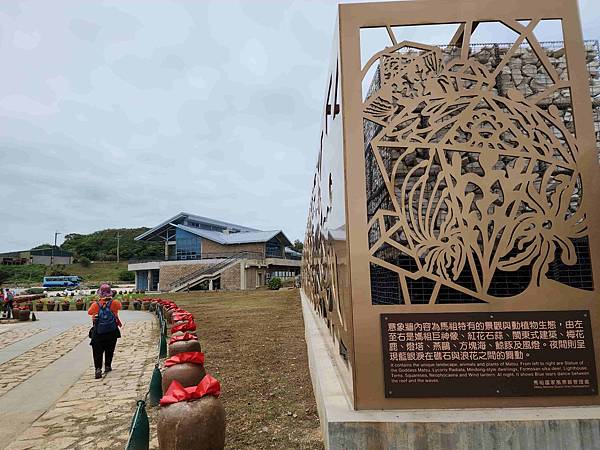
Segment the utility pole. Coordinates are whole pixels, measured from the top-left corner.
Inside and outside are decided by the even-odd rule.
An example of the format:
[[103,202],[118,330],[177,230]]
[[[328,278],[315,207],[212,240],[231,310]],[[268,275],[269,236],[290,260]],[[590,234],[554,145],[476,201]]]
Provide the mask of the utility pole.
[[118,232],[116,237],[117,243],[117,263],[119,263],[120,259],[120,240],[121,236],[119,232]]
[[54,245],[51,250],[51,253],[50,266],[52,266],[54,261],[54,249],[56,248],[57,244],[57,236],[61,234],[63,234],[59,232],[55,232],[54,235]]

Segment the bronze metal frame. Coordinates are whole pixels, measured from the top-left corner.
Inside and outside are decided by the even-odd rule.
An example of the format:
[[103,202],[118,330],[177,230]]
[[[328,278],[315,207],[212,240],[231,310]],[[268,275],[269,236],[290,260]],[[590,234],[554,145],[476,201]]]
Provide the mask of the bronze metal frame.
[[[598,162],[577,0],[484,1],[478,0],[423,0],[399,2],[340,5],[321,143],[308,224],[303,267],[303,289],[328,323],[336,350],[337,360],[352,405],[357,409],[381,409],[593,405],[600,403],[599,395],[585,396],[492,398],[385,398],[380,327],[381,313],[590,310],[593,330],[600,329],[597,289],[584,290],[566,286],[544,276],[557,248],[565,265],[576,262],[571,239],[587,236],[592,260],[600,253],[599,212],[592,206],[599,192]],[[478,22],[501,22],[519,34],[513,52],[526,38],[550,76],[553,86],[542,94],[525,98],[515,90],[503,95],[491,91],[497,72],[489,74],[469,58],[469,39]],[[462,50],[456,61],[447,63],[438,48],[394,40],[392,26],[460,23],[452,42]],[[395,147],[402,156],[396,156],[396,168],[390,171],[379,154],[374,154],[390,194],[392,208],[378,211],[368,221],[365,155],[369,145],[374,149]],[[362,81],[369,67],[360,67],[360,29],[380,26],[389,31],[392,45],[372,57],[382,78],[376,92],[363,102]],[[568,65],[568,80],[559,79],[534,36],[535,26],[543,19],[561,19]],[[374,263],[399,275],[404,304],[375,306],[371,300],[370,265]],[[495,270],[515,271],[524,266],[530,267],[533,281],[519,294],[501,299],[488,291]],[[482,145],[493,150],[494,158],[477,157],[478,172],[466,176],[481,187],[480,195],[466,195],[465,187],[447,180],[460,177],[460,151],[481,152]],[[552,107],[542,110],[536,104],[547,94],[569,87],[577,136],[571,134]],[[507,139],[489,128],[477,140],[472,137],[482,124],[507,131],[515,116],[530,118],[518,125],[547,144],[544,152],[536,148],[531,139],[513,135],[514,148],[506,148]],[[377,256],[377,248],[384,242],[414,259],[419,269],[411,273]],[[429,301],[420,305],[411,302],[406,279],[431,278],[436,285]],[[469,295],[481,303],[442,304],[436,301],[440,286],[448,286]],[[405,155],[425,148],[421,171],[398,172],[398,167]],[[473,290],[456,284],[457,275],[468,267],[477,279]],[[429,124],[413,124],[411,113],[419,104],[428,109]],[[446,137],[460,129],[466,139],[439,143],[442,118],[452,125],[441,132]],[[498,229],[513,230],[497,240],[485,236],[490,219]],[[484,117],[473,113],[479,101],[500,104]],[[459,114],[447,113],[448,104],[466,99],[472,103]],[[378,134],[365,143],[364,119],[379,125]],[[494,159],[499,154],[514,156],[499,175]],[[548,162],[546,175],[532,175],[533,160]],[[341,195],[345,199],[343,219],[331,222],[332,211],[341,216]],[[576,207],[559,200],[560,196],[579,197]],[[525,198],[538,200],[539,208],[522,207]],[[596,285],[600,277],[600,264],[591,264]],[[434,154],[442,175],[430,173]],[[597,356],[600,350],[600,331],[593,337]],[[376,242],[368,241],[374,226],[379,227]],[[474,216],[472,204],[487,205]],[[416,54],[401,54],[404,47],[418,50]],[[394,218],[393,227],[386,226],[385,216]],[[557,168],[566,170],[566,176],[555,173]],[[399,230],[403,240],[391,238]],[[396,80],[393,88],[385,80]]]

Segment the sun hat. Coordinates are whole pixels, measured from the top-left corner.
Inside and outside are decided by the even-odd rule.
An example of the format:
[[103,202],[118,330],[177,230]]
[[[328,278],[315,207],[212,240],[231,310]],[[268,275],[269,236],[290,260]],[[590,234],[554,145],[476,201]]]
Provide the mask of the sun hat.
[[113,294],[110,285],[105,283],[101,285],[97,292],[97,295],[101,298],[112,298]]

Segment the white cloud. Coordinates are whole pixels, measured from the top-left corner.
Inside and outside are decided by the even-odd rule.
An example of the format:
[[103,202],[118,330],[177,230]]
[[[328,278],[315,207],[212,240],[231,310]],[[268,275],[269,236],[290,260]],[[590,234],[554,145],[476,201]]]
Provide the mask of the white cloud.
[[[26,248],[49,240],[55,230],[63,232],[88,232],[108,227],[153,225],[182,210],[262,228],[282,228],[292,240],[303,236],[319,136],[322,107],[337,1],[243,0],[194,1],[138,0],[99,2],[22,0],[18,2],[0,2],[0,51],[4,65],[0,77],[0,156],[2,204],[7,213],[0,228],[0,251]],[[598,1],[581,0],[585,36],[592,39],[600,37]]]

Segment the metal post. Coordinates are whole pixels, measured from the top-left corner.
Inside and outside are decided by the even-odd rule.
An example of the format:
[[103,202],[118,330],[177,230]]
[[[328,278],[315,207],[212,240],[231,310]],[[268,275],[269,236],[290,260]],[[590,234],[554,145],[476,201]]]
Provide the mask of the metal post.
[[117,263],[121,262],[120,261],[120,237],[121,239],[120,233],[117,233],[116,239],[117,241]]
[[57,245],[57,236],[63,233],[57,232],[55,232],[54,235],[54,245],[51,250],[51,255],[50,266],[52,266],[54,261],[54,250]]

